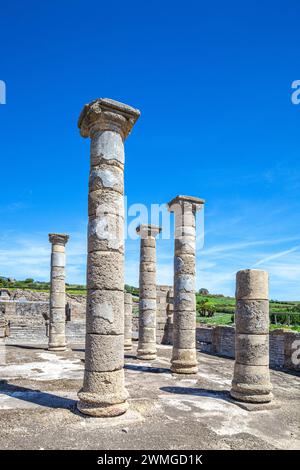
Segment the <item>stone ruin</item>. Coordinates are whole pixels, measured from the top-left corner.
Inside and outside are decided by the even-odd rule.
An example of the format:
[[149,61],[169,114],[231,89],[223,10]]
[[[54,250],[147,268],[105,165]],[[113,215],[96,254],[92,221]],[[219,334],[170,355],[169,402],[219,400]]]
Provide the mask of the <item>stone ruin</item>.
[[[132,314],[133,304],[131,294],[124,293],[124,236],[123,232],[124,214],[123,200],[124,190],[124,142],[140,115],[139,111],[127,105],[108,99],[98,99],[85,106],[79,118],[78,124],[82,137],[90,137],[90,170],[88,204],[88,242],[86,323],[82,322],[86,329],[84,384],[78,394],[78,408],[83,414],[104,417],[121,415],[128,409],[127,394],[124,379],[124,351],[130,351],[137,321]],[[205,200],[189,196],[177,196],[169,202],[168,206],[175,219],[174,254],[174,286],[156,286],[156,238],[161,228],[151,225],[141,225],[136,229],[141,238],[139,292],[138,342],[137,358],[150,361],[156,358],[156,343],[172,344],[171,372],[185,376],[197,373],[198,367],[196,353],[197,343],[195,288],[195,259],[196,247],[195,224],[196,211],[202,210]],[[269,326],[268,273],[258,270],[246,270],[237,272],[235,350],[235,366],[230,394],[233,400],[254,403],[269,403],[272,399],[269,371]],[[50,312],[49,314],[49,299],[38,303],[40,319],[48,315],[49,327],[49,351],[62,351],[67,349],[65,311],[66,298],[65,287],[65,246],[69,237],[64,234],[50,234],[49,239],[52,245],[51,273]],[[6,307],[0,318],[0,336],[7,336],[7,319],[18,314],[21,302],[12,306],[12,301],[7,298],[0,301],[0,305]],[[43,308],[48,312],[40,315]]]

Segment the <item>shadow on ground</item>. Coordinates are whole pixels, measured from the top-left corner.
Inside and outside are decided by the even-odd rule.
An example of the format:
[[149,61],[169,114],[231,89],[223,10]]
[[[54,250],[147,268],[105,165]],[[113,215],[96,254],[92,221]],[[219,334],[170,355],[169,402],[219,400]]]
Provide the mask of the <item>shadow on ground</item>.
[[174,386],[167,386],[165,387],[161,387],[160,390],[166,392],[175,394],[186,395],[200,396],[221,399],[226,401],[231,402],[229,391],[225,390],[216,390],[197,388],[186,387]]
[[167,373],[171,374],[170,369],[168,368],[153,367],[147,366],[137,365],[129,364],[125,364],[124,367],[125,369],[130,370],[141,372],[152,373],[158,374],[161,373]]
[[43,406],[49,408],[75,410],[76,401],[65,397],[61,397],[56,395],[38,390],[35,390],[7,383],[7,381],[0,381],[0,394],[6,395],[12,398],[18,399],[38,405]]

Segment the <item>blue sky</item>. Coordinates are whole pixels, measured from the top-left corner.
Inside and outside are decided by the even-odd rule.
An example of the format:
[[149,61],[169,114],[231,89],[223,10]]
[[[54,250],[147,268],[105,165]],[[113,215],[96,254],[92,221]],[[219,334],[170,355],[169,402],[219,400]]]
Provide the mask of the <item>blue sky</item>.
[[[70,0],[45,2],[29,1],[1,2],[0,29],[1,52],[0,79],[6,82],[8,103],[0,106],[1,197],[0,204],[0,275],[43,280],[49,279],[49,232],[68,232],[71,236],[67,249],[69,282],[85,282],[88,167],[89,163],[89,142],[78,135],[77,119],[84,104],[98,97],[110,97],[140,108],[141,116],[126,143],[126,161],[125,180],[128,203],[163,204],[179,193],[206,198],[204,246],[199,242],[197,253],[197,285],[217,293],[234,294],[234,273],[241,268],[258,267],[270,271],[271,297],[277,299],[300,299],[300,177],[299,140],[300,106],[291,103],[291,83],[300,78],[299,46],[300,34],[299,28],[300,6],[298,1],[193,1],[112,2]],[[158,283],[172,283],[173,240],[158,240]],[[126,245],[126,282],[137,285],[138,273],[139,241],[129,240]]]

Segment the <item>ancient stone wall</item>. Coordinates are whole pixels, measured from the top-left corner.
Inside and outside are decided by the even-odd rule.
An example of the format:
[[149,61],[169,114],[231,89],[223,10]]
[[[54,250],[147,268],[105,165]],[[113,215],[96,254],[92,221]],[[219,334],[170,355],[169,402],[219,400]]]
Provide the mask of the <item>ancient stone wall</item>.
[[[199,350],[203,352],[233,358],[235,357],[235,341],[234,343],[235,330],[233,327],[225,326],[210,327],[206,326],[198,326],[196,331],[197,345]],[[292,354],[296,355],[295,353],[297,346],[296,342],[298,341],[300,345],[300,333],[279,329],[270,332],[270,366],[283,368],[300,371],[300,360],[298,365],[292,362]]]

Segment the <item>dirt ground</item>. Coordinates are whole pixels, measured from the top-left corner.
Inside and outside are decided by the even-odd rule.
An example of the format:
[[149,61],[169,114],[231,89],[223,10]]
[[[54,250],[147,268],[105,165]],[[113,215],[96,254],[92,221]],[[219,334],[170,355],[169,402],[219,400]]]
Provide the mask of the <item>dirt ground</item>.
[[274,388],[275,408],[257,411],[247,411],[231,401],[228,394],[230,387],[234,361],[199,353],[199,371],[197,375],[184,377],[170,373],[169,367],[171,352],[171,346],[158,346],[158,359],[150,363],[137,360],[135,356],[136,346],[125,357],[126,385],[130,395],[130,409],[125,415],[115,418],[93,418],[80,415],[76,410],[77,392],[82,383],[84,351],[83,346],[77,345],[68,351],[61,353],[48,352],[43,346],[10,345],[5,347],[0,363],[0,392],[0,449],[149,449],[183,449],[300,449],[300,376],[282,371],[271,371],[271,378]]

